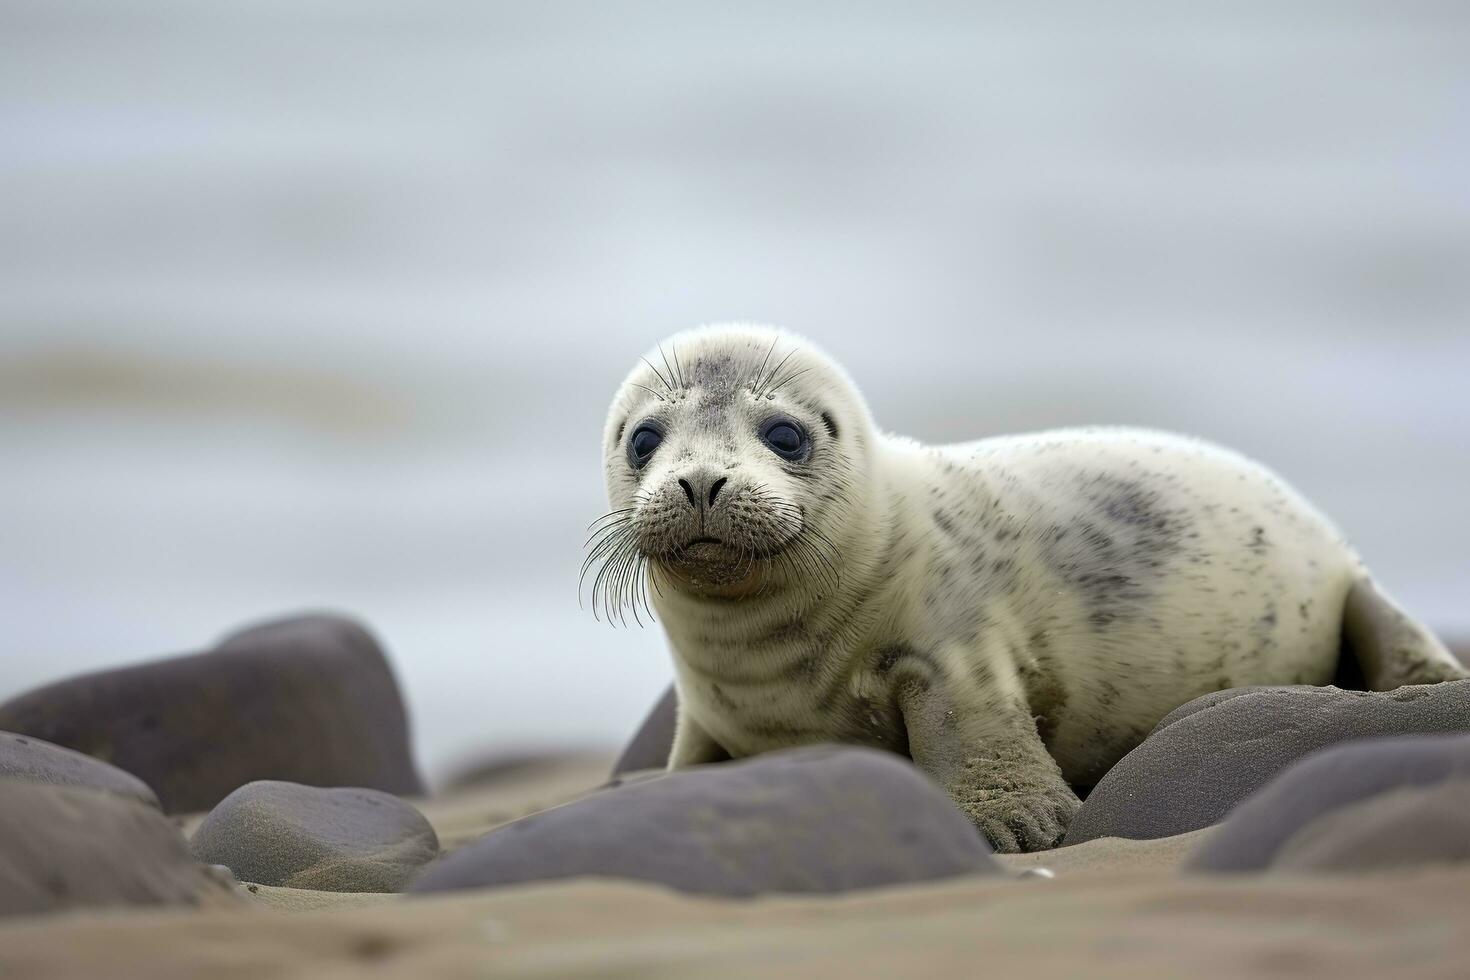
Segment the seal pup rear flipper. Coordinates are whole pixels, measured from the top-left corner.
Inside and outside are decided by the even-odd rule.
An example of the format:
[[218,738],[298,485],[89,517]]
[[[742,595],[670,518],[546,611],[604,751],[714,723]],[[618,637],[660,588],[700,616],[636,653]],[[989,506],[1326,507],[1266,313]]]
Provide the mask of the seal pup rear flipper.
[[1353,585],[1346,599],[1343,618],[1344,653],[1351,653],[1360,667],[1367,689],[1377,691],[1391,690],[1405,685],[1424,684],[1467,678],[1470,674],[1429,630],[1402,610],[1366,576]]

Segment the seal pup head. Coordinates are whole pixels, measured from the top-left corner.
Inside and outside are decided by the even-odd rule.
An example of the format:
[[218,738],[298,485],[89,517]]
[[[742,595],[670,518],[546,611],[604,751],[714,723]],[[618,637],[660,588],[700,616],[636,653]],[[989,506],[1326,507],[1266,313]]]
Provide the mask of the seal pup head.
[[866,481],[860,478],[873,442],[868,409],[844,371],[809,342],[771,328],[735,325],[697,328],[656,345],[628,374],[613,400],[604,430],[603,457],[610,512],[593,525],[583,574],[597,566],[592,589],[593,608],[619,617],[624,607],[648,609],[648,589],[715,601],[753,599],[798,581],[807,592],[831,591],[842,573],[844,530],[856,527],[851,515],[866,506]]

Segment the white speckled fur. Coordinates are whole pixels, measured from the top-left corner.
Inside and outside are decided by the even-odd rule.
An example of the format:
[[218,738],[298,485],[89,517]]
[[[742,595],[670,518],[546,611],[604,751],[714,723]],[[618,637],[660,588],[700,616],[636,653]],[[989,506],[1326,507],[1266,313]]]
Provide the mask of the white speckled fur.
[[[655,606],[673,647],[680,707],[673,766],[819,741],[853,741],[906,753],[946,788],[1001,850],[1045,847],[1058,839],[1077,804],[1066,783],[1090,785],[1173,708],[1205,692],[1248,684],[1328,683],[1334,675],[1350,594],[1373,622],[1393,622],[1395,650],[1380,652],[1374,686],[1460,676],[1444,649],[1371,588],[1359,560],[1328,521],[1269,471],[1237,454],[1190,438],[1139,429],[1068,429],[935,448],[875,431],[858,391],[842,370],[804,340],[759,327],[719,327],[687,332],[664,343],[629,375],[610,411],[603,442],[610,503],[627,511],[638,548],[650,561]],[[761,421],[779,411],[811,433],[811,456],[797,464],[778,458],[758,438]],[[641,471],[628,463],[627,438],[648,417],[664,426],[664,441]],[[727,542],[682,551],[683,543],[702,534]],[[772,556],[820,551],[823,560],[797,562]],[[718,475],[727,479],[714,506],[703,502]],[[697,503],[677,482],[700,488]]]

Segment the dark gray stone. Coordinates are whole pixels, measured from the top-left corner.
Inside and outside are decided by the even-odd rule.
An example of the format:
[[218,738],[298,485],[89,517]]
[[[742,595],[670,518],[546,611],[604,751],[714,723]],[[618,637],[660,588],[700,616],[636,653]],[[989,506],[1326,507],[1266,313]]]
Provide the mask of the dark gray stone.
[[1285,872],[1366,872],[1426,865],[1440,866],[1470,861],[1470,779],[1455,779],[1420,788],[1395,790],[1343,808],[1316,820],[1283,844],[1272,862],[1273,869]]
[[1139,746],[1122,759],[1095,786],[1068,830],[1063,846],[1106,836],[1153,840],[1216,824],[1238,803],[1292,763],[1317,749],[1360,738],[1416,734],[1452,734],[1470,731],[1470,680],[1377,692],[1344,691],[1336,688],[1289,687],[1215,693],[1175,711]]
[[227,877],[192,859],[177,828],[153,806],[114,792],[85,787],[50,785],[21,781],[0,781],[0,916],[126,905],[237,905],[245,901]]
[[670,685],[655,704],[617,760],[611,773],[615,778],[626,772],[649,769],[661,769],[666,766],[673,745],[677,706],[677,696],[674,686]]
[[35,690],[0,705],[0,728],[45,740],[104,760],[143,779],[156,793],[167,813],[207,810],[238,786],[257,779],[281,779],[313,785],[355,785],[401,794],[419,794],[424,789],[410,757],[405,709],[388,663],[374,638],[358,624],[340,617],[319,615],[280,620],[231,635],[213,651],[73,677]]
[[257,884],[341,892],[398,892],[421,867],[440,853],[434,830],[416,809],[396,797],[374,790],[354,788],[321,788],[276,781],[256,781],[234,791],[211,812],[195,832],[190,846],[198,861],[227,866],[238,880]]
[[0,731],[0,781],[19,781],[52,785],[88,787],[118,794],[155,808],[159,808],[159,801],[151,789],[137,777],[87,755],[39,739]]
[[1280,686],[1248,686],[1215,691],[1196,698],[1175,709],[1158,722],[1150,734],[1151,736],[1178,721],[1202,711],[1238,697],[1259,692],[1306,691],[1319,691],[1325,688],[1312,685],[1284,685]]
[[622,785],[512,823],[451,854],[426,870],[409,891],[426,893],[582,876],[626,878],[657,882],[682,891],[732,896],[772,893],[825,893],[1001,870],[984,839],[944,793],[902,757],[865,748],[818,746],[772,753],[744,761],[697,767]]
[[1255,871],[1281,864],[1300,870],[1346,869],[1462,858],[1470,847],[1470,809],[1461,809],[1447,822],[1447,802],[1463,797],[1464,787],[1470,786],[1470,736],[1426,736],[1366,740],[1340,745],[1310,755],[1291,766],[1235,808],[1186,866],[1189,871]]

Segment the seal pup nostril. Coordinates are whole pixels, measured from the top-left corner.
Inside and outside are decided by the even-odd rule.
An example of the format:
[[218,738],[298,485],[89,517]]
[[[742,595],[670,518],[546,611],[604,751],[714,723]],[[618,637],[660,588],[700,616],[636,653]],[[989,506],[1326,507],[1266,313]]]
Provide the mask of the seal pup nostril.
[[716,497],[727,482],[727,478],[721,477],[713,482],[710,489],[708,497],[709,504],[712,508],[714,506]]
[[680,478],[678,482],[684,492],[687,499],[692,507],[698,508],[698,504],[696,500],[691,486],[687,480]]

